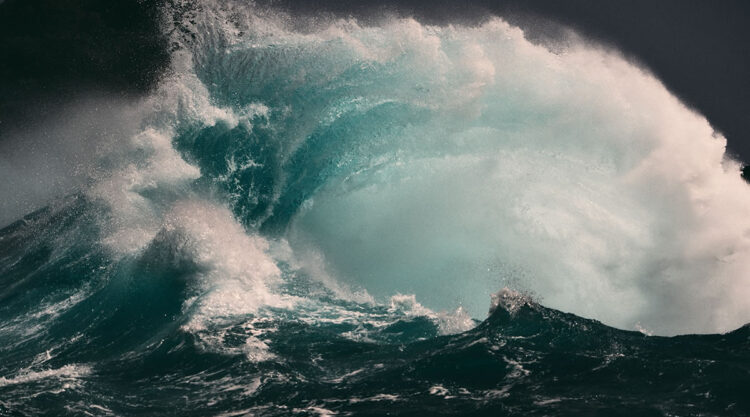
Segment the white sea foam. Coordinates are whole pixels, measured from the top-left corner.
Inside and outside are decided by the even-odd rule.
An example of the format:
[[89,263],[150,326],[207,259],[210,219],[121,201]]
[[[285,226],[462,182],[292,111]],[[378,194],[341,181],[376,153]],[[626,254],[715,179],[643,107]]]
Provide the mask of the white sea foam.
[[163,228],[155,240],[169,240],[172,260],[175,265],[186,262],[196,271],[193,279],[198,295],[186,301],[185,310],[191,312],[190,320],[183,326],[183,330],[197,334],[204,349],[234,354],[242,353],[255,362],[274,358],[264,341],[252,333],[252,321],[243,346],[227,347],[222,341],[232,326],[246,321],[252,315],[257,315],[264,307],[293,308],[297,298],[280,294],[276,288],[281,281],[280,271],[275,262],[267,253],[268,245],[266,239],[249,234],[238,224],[229,210],[203,201],[183,201],[175,204],[165,218]]
[[27,369],[20,370],[13,378],[0,377],[0,387],[19,384],[34,383],[42,380],[53,379],[61,383],[62,389],[66,389],[78,384],[78,379],[87,376],[92,372],[89,366],[81,364],[70,364],[54,369],[49,369],[34,371]]
[[529,297],[507,288],[503,288],[496,293],[492,294],[488,316],[492,314],[499,306],[513,315],[524,305],[530,302]]
[[463,332],[475,327],[476,323],[466,311],[461,306],[452,311],[447,311],[437,312],[425,307],[418,302],[415,295],[411,294],[407,295],[401,294],[396,294],[390,298],[390,305],[389,312],[403,315],[407,317],[414,316],[421,316],[430,318],[437,323],[439,330],[441,334],[453,334]]
[[295,414],[314,415],[321,417],[331,417],[340,413],[330,410],[326,409],[322,407],[316,406],[310,406],[305,408],[295,408],[291,411]]
[[51,300],[43,300],[36,309],[35,311],[26,315],[20,315],[12,318],[0,324],[0,335],[7,340],[12,340],[15,342],[5,346],[12,347],[28,342],[29,338],[39,337],[55,319],[85,299],[89,294],[89,289],[83,288],[71,294],[55,294],[49,297]]

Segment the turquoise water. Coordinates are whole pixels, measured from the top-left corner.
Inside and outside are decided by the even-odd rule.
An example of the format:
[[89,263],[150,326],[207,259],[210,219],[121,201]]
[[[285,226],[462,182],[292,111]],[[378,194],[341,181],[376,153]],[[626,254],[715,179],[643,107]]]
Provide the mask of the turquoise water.
[[305,20],[229,1],[166,7],[163,26],[173,45],[172,68],[149,97],[133,102],[113,101],[111,119],[72,118],[67,132],[101,126],[101,137],[60,133],[62,143],[87,155],[75,159],[78,187],[0,231],[0,415],[747,415],[750,411],[746,388],[750,379],[749,334],[750,192],[739,175],[739,164],[724,156],[725,139],[701,116],[686,108],[648,73],[610,52],[572,41],[560,51],[529,43],[521,31],[496,18],[476,27],[423,25],[411,19],[383,19],[369,26],[352,20]]

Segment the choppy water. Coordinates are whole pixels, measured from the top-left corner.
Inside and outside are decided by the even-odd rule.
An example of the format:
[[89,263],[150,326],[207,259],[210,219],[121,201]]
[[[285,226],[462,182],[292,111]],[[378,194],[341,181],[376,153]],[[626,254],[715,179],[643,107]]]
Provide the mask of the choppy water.
[[83,102],[56,139],[75,169],[47,173],[75,177],[70,192],[0,231],[0,415],[748,415],[750,409],[750,293],[750,190],[740,177],[738,163],[724,157],[725,140],[701,116],[684,107],[655,78],[612,53],[574,42],[553,51],[527,42],[519,30],[496,18],[476,27],[423,25],[411,19],[383,19],[369,27],[352,20],[308,20],[232,2],[183,3],[165,7],[163,24],[172,41],[173,67],[150,97],[134,102],[111,101],[108,116],[87,119]]

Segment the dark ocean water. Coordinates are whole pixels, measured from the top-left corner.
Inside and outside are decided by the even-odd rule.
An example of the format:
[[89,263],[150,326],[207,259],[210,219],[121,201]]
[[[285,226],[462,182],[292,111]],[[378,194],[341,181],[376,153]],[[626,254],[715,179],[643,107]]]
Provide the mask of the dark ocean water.
[[[750,339],[748,291],[750,192],[739,175],[739,164],[723,157],[725,141],[702,117],[684,108],[657,80],[611,53],[581,45],[554,52],[526,41],[520,31],[495,18],[479,26],[426,26],[410,19],[386,19],[367,26],[352,20],[309,20],[232,2],[174,3],[164,9],[161,25],[172,46],[171,69],[147,99],[110,103],[118,117],[73,120],[61,142],[88,156],[73,161],[80,186],[0,230],[0,415],[254,415],[426,415],[739,416],[750,415]],[[102,134],[90,142],[92,128]]]

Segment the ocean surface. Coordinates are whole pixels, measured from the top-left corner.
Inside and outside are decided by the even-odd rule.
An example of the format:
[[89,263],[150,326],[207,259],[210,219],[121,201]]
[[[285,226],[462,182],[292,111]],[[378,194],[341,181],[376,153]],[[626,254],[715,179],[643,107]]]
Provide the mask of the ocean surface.
[[17,416],[207,416],[380,416],[384,415],[601,416],[750,416],[750,188],[740,176],[740,164],[725,155],[726,140],[699,114],[683,105],[653,75],[614,52],[573,37],[551,46],[528,42],[522,31],[495,17],[480,24],[432,26],[407,18],[382,16],[367,22],[330,17],[294,17],[277,10],[230,1],[172,2],[162,10],[161,26],[170,43],[171,67],[147,98],[97,97],[73,105],[41,146],[53,163],[30,151],[18,150],[20,164],[0,168],[17,180],[18,195],[41,177],[23,171],[44,167],[44,176],[61,184],[44,205],[0,229],[0,415]]

